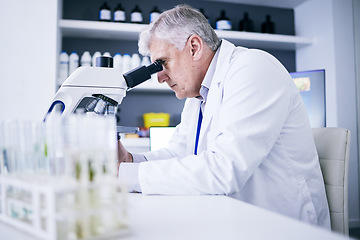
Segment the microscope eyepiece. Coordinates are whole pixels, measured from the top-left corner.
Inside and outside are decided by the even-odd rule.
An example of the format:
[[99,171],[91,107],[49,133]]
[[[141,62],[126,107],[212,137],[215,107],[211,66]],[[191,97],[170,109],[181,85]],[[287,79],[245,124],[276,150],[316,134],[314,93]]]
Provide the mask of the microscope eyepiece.
[[134,87],[151,78],[151,75],[160,71],[163,69],[162,65],[160,61],[155,61],[155,62],[147,66],[141,66],[132,70],[122,75],[124,77],[128,87],[130,88]]
[[149,70],[150,74],[153,74],[163,70],[163,68],[161,63],[162,62],[158,60],[153,63],[147,66],[146,68]]
[[96,67],[104,67],[113,68],[113,58],[111,57],[104,56],[100,56],[96,58]]

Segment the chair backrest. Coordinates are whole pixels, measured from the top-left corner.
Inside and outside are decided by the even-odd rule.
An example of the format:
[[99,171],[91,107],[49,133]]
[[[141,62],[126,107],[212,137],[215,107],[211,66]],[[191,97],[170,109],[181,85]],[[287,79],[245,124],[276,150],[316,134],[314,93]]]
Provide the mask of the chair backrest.
[[348,221],[348,167],[349,161],[350,139],[350,131],[343,128],[313,128],[313,134],[323,176],[325,185],[327,198],[329,206],[332,231],[338,232],[348,236],[349,232]]

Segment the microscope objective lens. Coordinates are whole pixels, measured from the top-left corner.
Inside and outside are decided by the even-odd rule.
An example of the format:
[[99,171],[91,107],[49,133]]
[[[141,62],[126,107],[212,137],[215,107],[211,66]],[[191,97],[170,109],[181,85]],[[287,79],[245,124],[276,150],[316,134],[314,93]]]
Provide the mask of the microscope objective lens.
[[98,99],[94,98],[90,100],[88,104],[87,104],[85,108],[86,108],[87,111],[93,111],[98,101]]
[[107,105],[106,110],[106,115],[114,115],[115,113],[115,106],[111,105]]
[[97,114],[101,114],[101,115],[105,113],[105,111],[107,104],[104,100],[100,99],[98,99],[98,101],[94,109],[94,112]]

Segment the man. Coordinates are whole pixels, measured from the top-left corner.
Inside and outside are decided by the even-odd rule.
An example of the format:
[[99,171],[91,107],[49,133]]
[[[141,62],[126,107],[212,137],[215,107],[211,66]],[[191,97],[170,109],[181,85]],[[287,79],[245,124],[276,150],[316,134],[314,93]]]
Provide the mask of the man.
[[144,55],[150,55],[152,61],[161,61],[164,69],[157,74],[160,83],[167,83],[179,99],[187,98],[181,117],[181,123],[177,126],[168,148],[142,154],[129,154],[119,142],[119,178],[128,183],[130,190],[140,191],[145,194],[217,194],[230,195],[238,199],[312,224],[330,228],[329,214],[324,185],[309,121],[301,98],[288,72],[274,57],[263,51],[238,47],[224,40],[220,41],[202,14],[186,5],[181,5],[161,14],[160,18],[141,33],[139,41],[139,52]]

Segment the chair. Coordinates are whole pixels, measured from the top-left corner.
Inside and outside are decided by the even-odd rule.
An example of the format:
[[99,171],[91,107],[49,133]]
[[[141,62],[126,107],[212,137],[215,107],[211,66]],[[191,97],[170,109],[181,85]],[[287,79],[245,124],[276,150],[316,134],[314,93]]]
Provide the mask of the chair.
[[350,137],[350,131],[343,128],[314,128],[312,129],[316,147],[319,157],[320,165],[324,180],[327,198],[329,206],[332,232],[333,231],[341,233],[347,236],[349,235],[348,218],[348,171],[349,159]]

